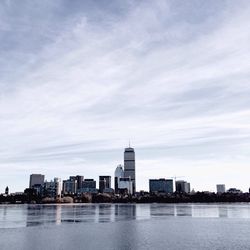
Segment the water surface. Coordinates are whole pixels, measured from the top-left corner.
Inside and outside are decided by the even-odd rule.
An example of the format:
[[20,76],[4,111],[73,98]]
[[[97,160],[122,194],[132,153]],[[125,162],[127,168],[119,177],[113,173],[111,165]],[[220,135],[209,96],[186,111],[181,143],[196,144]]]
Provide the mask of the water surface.
[[27,250],[36,249],[124,249],[242,249],[250,249],[250,204],[237,204],[76,204],[54,205],[0,205],[0,250],[15,249]]

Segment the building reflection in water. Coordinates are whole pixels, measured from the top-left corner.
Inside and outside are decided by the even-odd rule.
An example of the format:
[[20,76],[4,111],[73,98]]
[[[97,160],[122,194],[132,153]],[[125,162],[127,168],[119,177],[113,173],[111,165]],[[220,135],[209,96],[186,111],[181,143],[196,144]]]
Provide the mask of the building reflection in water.
[[90,222],[95,222],[96,218],[96,205],[91,204],[88,204],[84,205],[67,205],[62,207],[62,220],[61,218],[62,223],[71,223]]
[[100,223],[111,222],[112,209],[112,205],[110,204],[99,204],[98,207],[98,222]]
[[34,226],[42,225],[44,220],[43,219],[43,209],[41,205],[29,205],[28,204],[26,212],[27,210],[26,225],[27,227]]
[[118,223],[114,223],[114,232],[113,243],[114,245],[113,249],[139,249],[138,242],[138,236],[140,233],[137,229],[138,224],[133,222],[136,218],[137,212],[137,206],[139,205],[133,204],[116,204],[115,203],[113,213],[114,211],[114,220]]
[[128,220],[132,220],[136,218],[136,204],[117,204],[116,203],[114,212],[115,214],[114,219],[115,221]]
[[150,204],[150,216],[153,217],[170,216],[175,216],[175,205],[171,204]]
[[59,225],[61,224],[61,222],[62,210],[61,212],[62,208],[61,205],[57,205],[59,206],[56,206],[56,217],[55,215],[56,219],[56,224]]
[[224,218],[222,217],[227,218],[228,216],[228,206],[220,206],[219,204],[218,209],[218,213],[219,217],[221,217]]
[[181,205],[177,204],[176,206],[175,204],[175,215],[178,216],[183,216],[192,217],[192,206],[190,205]]

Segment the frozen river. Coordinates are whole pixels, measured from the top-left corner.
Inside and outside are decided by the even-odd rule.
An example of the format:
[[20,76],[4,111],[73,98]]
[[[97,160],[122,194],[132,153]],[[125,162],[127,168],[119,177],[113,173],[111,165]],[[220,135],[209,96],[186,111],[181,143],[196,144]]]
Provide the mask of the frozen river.
[[69,250],[82,249],[183,249],[250,249],[250,204],[238,203],[240,204],[82,204],[50,205],[0,205],[0,250],[5,250],[65,249]]

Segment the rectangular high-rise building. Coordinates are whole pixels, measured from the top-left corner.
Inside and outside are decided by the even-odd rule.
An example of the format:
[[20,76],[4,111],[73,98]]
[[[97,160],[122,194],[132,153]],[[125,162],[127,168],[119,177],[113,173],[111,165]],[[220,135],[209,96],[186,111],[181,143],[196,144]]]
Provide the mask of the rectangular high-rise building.
[[111,176],[99,176],[99,190],[102,194],[103,192],[106,188],[111,188]]
[[129,147],[130,148],[125,148],[124,155],[124,177],[130,177],[132,182],[133,195],[136,191],[136,181],[135,164],[135,153],[133,148]]
[[29,188],[33,188],[35,186],[40,186],[38,185],[42,186],[44,183],[44,175],[40,174],[31,174],[30,177]]

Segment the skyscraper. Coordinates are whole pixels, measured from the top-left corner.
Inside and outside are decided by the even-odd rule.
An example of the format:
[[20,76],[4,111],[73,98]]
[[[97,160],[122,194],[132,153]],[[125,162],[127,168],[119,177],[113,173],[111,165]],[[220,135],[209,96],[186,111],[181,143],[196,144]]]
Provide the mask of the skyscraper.
[[118,165],[115,171],[114,184],[115,193],[117,194],[119,192],[118,188],[119,190],[119,184],[120,178],[123,178],[124,176],[124,172],[123,167],[122,165]]
[[124,155],[124,177],[130,177],[132,182],[133,190],[133,195],[136,191],[136,183],[135,166],[135,153],[133,148],[129,147],[127,148],[125,148]]

